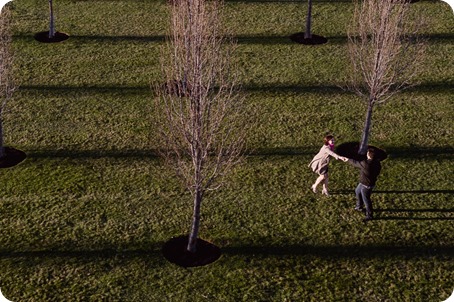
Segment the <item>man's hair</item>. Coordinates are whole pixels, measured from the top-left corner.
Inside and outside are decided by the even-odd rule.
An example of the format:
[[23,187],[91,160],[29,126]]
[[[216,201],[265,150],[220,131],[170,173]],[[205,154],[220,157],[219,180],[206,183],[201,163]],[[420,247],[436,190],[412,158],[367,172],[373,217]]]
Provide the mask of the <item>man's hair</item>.
[[370,157],[373,159],[374,159],[375,153],[375,149],[370,147],[368,147],[367,152],[368,152]]

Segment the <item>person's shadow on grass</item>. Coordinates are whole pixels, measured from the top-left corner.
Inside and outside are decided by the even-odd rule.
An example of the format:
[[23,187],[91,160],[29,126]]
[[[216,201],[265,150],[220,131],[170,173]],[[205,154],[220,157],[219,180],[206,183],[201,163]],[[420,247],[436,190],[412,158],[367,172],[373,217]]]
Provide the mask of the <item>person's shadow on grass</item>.
[[[376,220],[454,220],[454,208],[423,208],[419,209],[405,208],[381,208],[377,207],[373,211],[380,214],[373,218]],[[386,191],[382,190],[378,190],[373,192],[376,194],[453,194],[454,190],[390,190]],[[331,192],[331,195],[352,194],[354,197],[354,192],[349,190],[343,190],[339,191]],[[444,216],[430,217],[425,217],[427,216],[421,217],[415,216],[415,214],[426,214],[429,213],[434,213],[441,214]]]

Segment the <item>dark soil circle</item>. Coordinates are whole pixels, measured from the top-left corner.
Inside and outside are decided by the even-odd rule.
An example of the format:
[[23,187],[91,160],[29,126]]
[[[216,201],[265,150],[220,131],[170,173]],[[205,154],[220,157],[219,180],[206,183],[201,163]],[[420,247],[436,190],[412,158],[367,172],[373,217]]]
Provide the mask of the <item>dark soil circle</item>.
[[22,151],[11,147],[5,147],[5,150],[6,156],[0,158],[0,168],[7,168],[15,166],[20,163],[26,158],[26,154]]
[[162,248],[162,252],[165,258],[170,262],[178,265],[184,267],[195,267],[207,265],[214,262],[220,258],[221,254],[221,249],[213,244],[199,238],[197,241],[197,251],[193,253],[188,252],[186,248],[190,237],[186,235],[173,238],[166,242]]
[[[365,155],[359,155],[358,152],[360,144],[359,142],[346,142],[336,147],[336,153],[339,155],[356,160],[360,161],[366,159]],[[381,161],[385,160],[388,156],[388,155],[385,150],[379,148],[371,145],[368,145],[368,147],[374,148],[375,152],[375,158]]]
[[297,33],[290,36],[290,39],[294,42],[301,44],[308,45],[318,45],[327,43],[327,38],[318,35],[312,34],[312,38],[308,39],[305,39],[304,37],[305,33],[303,32],[299,32],[301,33]]
[[34,36],[35,40],[36,40],[43,43],[56,43],[64,41],[68,39],[69,37],[67,34],[59,32],[56,32],[53,38],[49,38],[49,31],[44,31],[46,32],[40,32],[35,34]]

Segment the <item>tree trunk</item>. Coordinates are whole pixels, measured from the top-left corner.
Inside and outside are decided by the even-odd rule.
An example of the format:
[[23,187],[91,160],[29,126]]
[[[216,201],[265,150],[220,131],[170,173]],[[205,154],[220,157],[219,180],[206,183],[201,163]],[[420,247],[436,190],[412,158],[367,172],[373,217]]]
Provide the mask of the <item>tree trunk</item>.
[[55,34],[54,18],[53,9],[53,4],[52,0],[49,0],[50,19],[49,32],[49,39],[50,39],[54,38]]
[[200,219],[201,205],[203,195],[202,191],[200,187],[197,187],[196,190],[194,197],[194,202],[193,215],[191,231],[189,237],[187,248],[187,252],[195,253],[197,249],[197,241],[200,223]]
[[0,119],[0,158],[2,158],[7,155],[6,154],[5,149],[3,143],[3,121],[1,117]]
[[306,20],[306,28],[304,36],[304,39],[310,39],[312,38],[311,29],[311,18],[312,4],[312,0],[308,0],[308,10]]
[[372,100],[369,100],[367,111],[366,118],[363,130],[362,137],[360,144],[360,146],[358,152],[359,155],[366,155],[367,151],[369,134],[371,125],[372,114],[373,108],[373,104]]

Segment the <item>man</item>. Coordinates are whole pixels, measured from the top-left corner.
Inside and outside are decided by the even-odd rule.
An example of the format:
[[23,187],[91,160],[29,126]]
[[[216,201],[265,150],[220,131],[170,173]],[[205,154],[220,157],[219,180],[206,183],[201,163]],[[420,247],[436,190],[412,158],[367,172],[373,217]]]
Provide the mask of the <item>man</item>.
[[370,199],[372,191],[376,183],[377,178],[381,171],[381,166],[380,161],[375,159],[375,150],[369,147],[367,151],[367,160],[357,161],[352,159],[348,159],[348,162],[355,167],[359,168],[360,170],[359,184],[355,190],[357,200],[355,210],[360,211],[365,211],[366,217],[363,221],[368,221],[373,219],[373,209],[371,199]]

